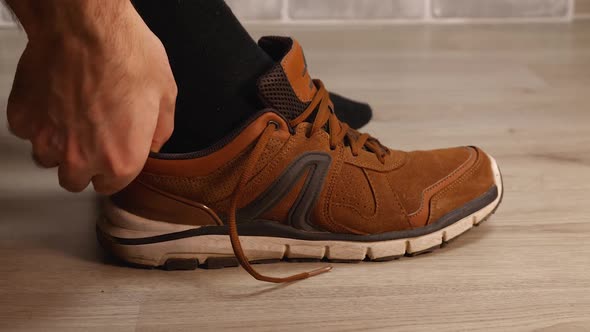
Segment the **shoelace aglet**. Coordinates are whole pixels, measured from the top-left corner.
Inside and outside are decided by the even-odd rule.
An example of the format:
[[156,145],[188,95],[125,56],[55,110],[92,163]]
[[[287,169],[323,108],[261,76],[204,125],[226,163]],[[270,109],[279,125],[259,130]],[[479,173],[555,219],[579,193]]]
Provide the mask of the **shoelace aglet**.
[[308,277],[312,277],[317,275],[331,271],[334,268],[330,265],[307,272]]

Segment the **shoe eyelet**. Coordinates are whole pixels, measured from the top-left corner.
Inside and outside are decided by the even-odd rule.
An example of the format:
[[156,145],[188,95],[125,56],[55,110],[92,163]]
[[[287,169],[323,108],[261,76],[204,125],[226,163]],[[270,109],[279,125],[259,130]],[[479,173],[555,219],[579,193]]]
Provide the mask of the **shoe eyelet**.
[[277,122],[273,120],[269,120],[271,121],[268,121],[267,125],[274,125],[277,131],[278,130],[280,129],[280,124]]

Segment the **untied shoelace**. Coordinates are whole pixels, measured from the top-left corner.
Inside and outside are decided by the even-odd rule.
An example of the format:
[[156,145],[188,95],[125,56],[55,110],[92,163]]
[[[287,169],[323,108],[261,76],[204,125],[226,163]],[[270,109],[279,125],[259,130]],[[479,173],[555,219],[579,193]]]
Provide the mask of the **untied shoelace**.
[[[306,135],[310,137],[327,124],[327,128],[330,138],[330,148],[335,150],[339,143],[344,141],[351,149],[353,156],[357,156],[362,149],[375,153],[379,161],[383,164],[385,156],[391,152],[368,134],[361,134],[353,130],[345,123],[339,121],[333,110],[333,105],[330,99],[329,94],[320,80],[313,80],[318,90],[316,94],[304,112],[290,122],[291,127],[295,127],[310,117],[317,108],[316,116],[310,129]],[[257,280],[276,283],[282,283],[305,279],[314,276],[330,271],[332,267],[326,266],[307,272],[297,274],[286,277],[272,277],[261,274],[253,268],[245,254],[240,242],[236,218],[238,207],[238,202],[247,183],[253,176],[258,162],[274,132],[279,129],[279,123],[270,121],[259,137],[255,146],[245,164],[244,170],[233,193],[230,203],[228,219],[229,234],[234,254],[243,268]]]

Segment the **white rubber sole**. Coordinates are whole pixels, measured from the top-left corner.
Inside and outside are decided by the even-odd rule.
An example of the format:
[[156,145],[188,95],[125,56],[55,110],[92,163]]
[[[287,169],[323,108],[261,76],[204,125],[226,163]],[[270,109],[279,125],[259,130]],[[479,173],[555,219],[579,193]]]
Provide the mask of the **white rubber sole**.
[[[406,255],[412,255],[431,250],[455,238],[488,218],[500,203],[503,191],[501,175],[495,160],[490,157],[498,191],[498,196],[494,201],[478,211],[444,228],[422,236],[374,242],[330,241],[314,241],[275,237],[247,236],[239,236],[245,253],[251,261],[260,261],[288,259],[301,260],[359,261],[367,259],[376,261],[393,259]],[[97,224],[100,243],[108,250],[126,262],[148,267],[167,267],[175,269],[193,268],[208,263],[210,267],[234,266],[238,264],[227,259],[235,257],[228,235],[204,235],[162,242],[138,245],[123,245],[111,240],[110,237],[127,238],[143,238],[193,229],[194,226],[178,225],[146,219],[131,214],[108,203],[105,207],[105,215]],[[225,262],[220,265],[211,263],[215,261]],[[185,262],[178,265],[172,262]]]

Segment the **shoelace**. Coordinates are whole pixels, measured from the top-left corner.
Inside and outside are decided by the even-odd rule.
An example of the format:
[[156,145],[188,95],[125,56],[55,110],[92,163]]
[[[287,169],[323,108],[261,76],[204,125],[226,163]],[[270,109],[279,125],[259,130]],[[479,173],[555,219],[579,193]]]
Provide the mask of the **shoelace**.
[[[333,105],[330,99],[329,94],[320,80],[313,80],[318,90],[308,108],[289,124],[294,127],[307,119],[317,109],[316,116],[311,128],[307,134],[309,138],[327,124],[330,137],[330,149],[335,149],[338,144],[346,139],[346,143],[351,149],[353,155],[357,156],[359,152],[363,148],[376,154],[379,161],[383,163],[385,155],[390,151],[368,134],[361,134],[353,130],[345,123],[340,122],[333,111]],[[332,267],[328,266],[286,277],[273,277],[262,275],[253,268],[245,254],[241,245],[238,232],[236,218],[238,207],[238,201],[247,183],[254,174],[256,165],[274,132],[280,125],[271,121],[259,137],[258,141],[246,162],[245,167],[230,202],[228,221],[229,234],[234,254],[243,268],[257,280],[276,283],[290,282],[304,279],[330,271]]]

